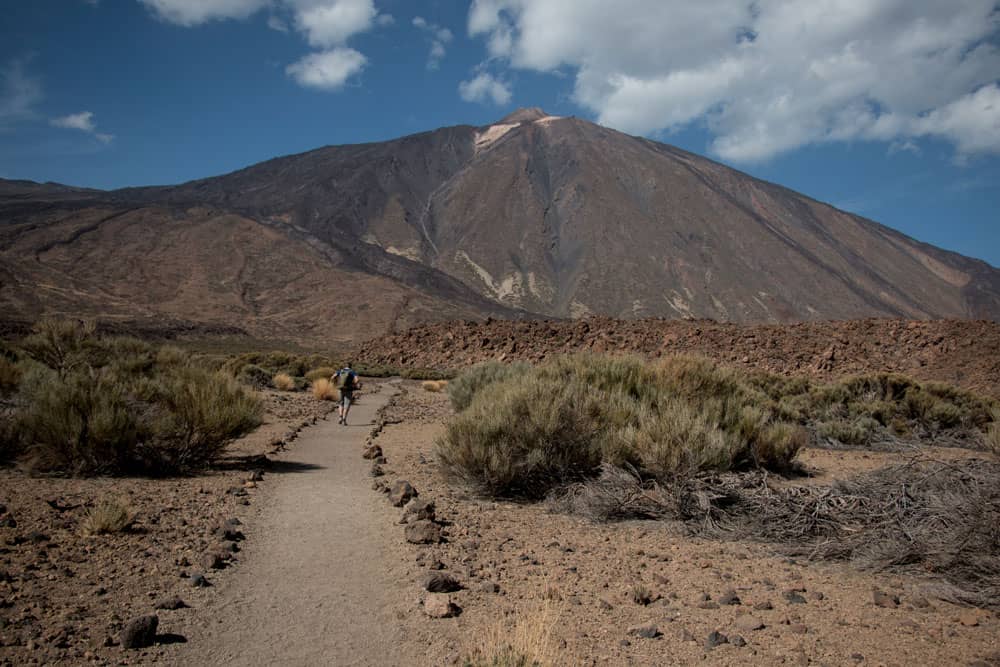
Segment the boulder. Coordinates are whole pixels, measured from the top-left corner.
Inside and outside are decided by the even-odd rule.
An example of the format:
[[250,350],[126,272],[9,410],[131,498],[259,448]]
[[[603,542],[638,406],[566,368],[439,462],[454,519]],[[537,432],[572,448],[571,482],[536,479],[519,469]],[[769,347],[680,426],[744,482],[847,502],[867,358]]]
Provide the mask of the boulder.
[[397,480],[390,488],[388,497],[391,504],[397,507],[402,507],[411,500],[419,495],[414,488],[407,480]]
[[429,499],[426,500],[417,498],[408,503],[405,507],[402,519],[402,523],[407,523],[419,520],[425,520],[434,521],[436,508],[433,500]]
[[765,628],[765,624],[759,619],[749,614],[745,614],[738,617],[735,622],[736,627],[741,631],[748,632],[758,630]]
[[372,460],[378,457],[382,456],[383,452],[380,446],[374,444],[367,447],[363,452],[362,457],[365,459]]
[[159,620],[156,615],[147,615],[135,618],[128,622],[123,629],[120,636],[120,643],[123,649],[132,649],[148,647],[154,645]]
[[440,593],[433,593],[426,596],[423,603],[424,612],[431,618],[446,618],[456,616],[461,612],[460,608],[452,602],[451,598],[448,594]]
[[627,634],[644,638],[651,639],[658,637],[661,634],[657,626],[653,622],[643,624],[629,627],[627,630]]
[[415,544],[435,544],[441,542],[441,528],[429,520],[420,520],[409,524],[405,527],[405,537],[408,542]]
[[448,593],[460,590],[462,587],[458,580],[448,574],[441,572],[432,572],[425,576],[423,581],[423,585],[426,591],[433,593]]
[[891,595],[875,588],[873,591],[873,601],[876,606],[886,608],[895,608],[899,606],[900,602],[898,596]]

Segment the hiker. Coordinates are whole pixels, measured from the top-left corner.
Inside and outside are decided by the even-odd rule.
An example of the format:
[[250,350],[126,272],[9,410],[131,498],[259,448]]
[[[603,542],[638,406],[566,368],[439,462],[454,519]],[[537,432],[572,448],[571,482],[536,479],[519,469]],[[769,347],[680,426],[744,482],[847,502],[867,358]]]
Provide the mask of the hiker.
[[335,373],[332,379],[339,393],[339,415],[338,424],[347,426],[347,416],[350,409],[353,398],[353,393],[356,389],[360,389],[361,385],[355,372],[351,367],[350,361],[345,366],[345,367]]

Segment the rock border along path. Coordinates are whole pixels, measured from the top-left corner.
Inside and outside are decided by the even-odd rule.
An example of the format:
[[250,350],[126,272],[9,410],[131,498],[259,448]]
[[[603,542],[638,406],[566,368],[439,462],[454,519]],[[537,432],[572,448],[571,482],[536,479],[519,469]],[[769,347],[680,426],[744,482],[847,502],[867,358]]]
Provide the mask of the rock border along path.
[[399,628],[392,614],[393,597],[389,558],[391,539],[397,535],[386,530],[396,519],[380,494],[370,492],[369,462],[359,456],[379,410],[395,391],[392,385],[383,384],[378,392],[366,396],[351,410],[348,427],[338,426],[334,414],[303,432],[294,447],[279,458],[286,466],[300,468],[295,472],[267,474],[261,513],[245,528],[248,535],[237,568],[230,577],[220,579],[219,588],[189,620],[195,627],[185,628],[188,641],[172,658],[176,664],[195,665],[381,665],[398,664]]

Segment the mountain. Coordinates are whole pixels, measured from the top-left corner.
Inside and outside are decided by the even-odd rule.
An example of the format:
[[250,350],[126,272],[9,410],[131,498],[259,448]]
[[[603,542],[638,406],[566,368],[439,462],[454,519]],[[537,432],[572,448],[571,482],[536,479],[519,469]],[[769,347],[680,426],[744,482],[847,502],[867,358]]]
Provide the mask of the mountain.
[[45,311],[148,321],[163,319],[240,326],[256,336],[311,341],[361,339],[419,322],[463,318],[577,317],[592,314],[620,317],[705,317],[724,321],[769,322],[870,317],[1000,319],[1000,272],[988,264],[924,244],[888,228],[669,145],[626,135],[574,117],[554,117],[539,109],[522,109],[487,127],[455,126],[384,142],[330,147],[270,160],[233,173],[174,186],[134,188],[105,192],[0,180],[0,305],[10,317],[32,318]]

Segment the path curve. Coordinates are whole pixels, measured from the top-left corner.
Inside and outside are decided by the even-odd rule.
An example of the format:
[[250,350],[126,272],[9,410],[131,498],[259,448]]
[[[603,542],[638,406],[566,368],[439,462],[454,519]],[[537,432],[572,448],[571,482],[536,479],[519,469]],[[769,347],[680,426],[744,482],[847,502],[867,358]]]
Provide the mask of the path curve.
[[237,568],[193,616],[186,643],[175,656],[177,665],[397,665],[401,657],[395,654],[402,637],[393,617],[387,528],[395,519],[380,495],[371,491],[370,464],[359,456],[378,409],[388,401],[394,389],[386,384],[351,409],[349,427],[338,426],[335,414],[304,431],[280,460],[301,471],[267,474],[263,509],[247,528],[248,535]]

